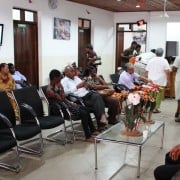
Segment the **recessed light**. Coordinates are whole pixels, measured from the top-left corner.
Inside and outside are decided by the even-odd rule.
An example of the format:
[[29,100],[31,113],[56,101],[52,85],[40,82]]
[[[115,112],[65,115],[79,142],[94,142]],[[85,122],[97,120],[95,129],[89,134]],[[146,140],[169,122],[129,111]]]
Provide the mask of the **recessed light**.
[[118,0],[116,1],[120,1],[122,0]]
[[137,3],[136,8],[140,8],[140,5],[138,4]]

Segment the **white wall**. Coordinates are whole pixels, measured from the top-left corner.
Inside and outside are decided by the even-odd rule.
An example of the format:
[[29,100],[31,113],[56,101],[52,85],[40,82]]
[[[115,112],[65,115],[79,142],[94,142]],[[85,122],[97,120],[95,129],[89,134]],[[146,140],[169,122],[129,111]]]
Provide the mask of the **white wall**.
[[[60,70],[64,69],[68,62],[73,60],[78,61],[78,17],[89,19],[92,21],[92,43],[97,54],[102,57],[102,65],[98,71],[104,76],[107,81],[109,80],[109,74],[114,71],[114,37],[113,14],[114,13],[87,6],[81,5],[63,0],[59,0],[59,5],[57,9],[53,10],[48,8],[48,1],[40,0],[36,1],[32,0],[32,3],[29,3],[28,0],[7,0],[9,1],[2,0],[0,3],[0,23],[4,23],[4,30],[3,45],[0,50],[0,62],[4,62],[5,60],[8,62],[14,62],[13,20],[12,19],[12,8],[15,7],[23,8],[31,10],[34,10],[38,12],[39,44],[39,71],[40,85],[47,84],[48,80],[48,74],[51,69],[56,68]],[[59,40],[53,39],[53,17],[57,17],[71,20],[71,37],[69,41]],[[85,11],[87,10],[91,13],[89,14]]]

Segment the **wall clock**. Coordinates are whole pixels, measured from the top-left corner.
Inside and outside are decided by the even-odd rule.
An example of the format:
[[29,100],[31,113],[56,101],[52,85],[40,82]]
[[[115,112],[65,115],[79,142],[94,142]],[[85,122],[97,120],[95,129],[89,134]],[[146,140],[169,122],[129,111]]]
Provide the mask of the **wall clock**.
[[50,9],[56,9],[58,6],[58,0],[48,0],[48,5]]

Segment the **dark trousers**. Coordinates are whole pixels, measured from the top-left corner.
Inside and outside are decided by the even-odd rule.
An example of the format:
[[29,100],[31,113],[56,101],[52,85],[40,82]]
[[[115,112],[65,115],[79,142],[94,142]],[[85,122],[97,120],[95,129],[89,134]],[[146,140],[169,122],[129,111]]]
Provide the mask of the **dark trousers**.
[[177,161],[173,161],[169,156],[169,152],[167,155],[166,153],[165,164],[165,165],[158,166],[154,171],[154,176],[156,180],[171,180],[172,177],[179,171],[180,171],[180,157]]
[[91,91],[83,97],[82,98],[84,102],[84,103],[90,112],[94,113],[94,114],[96,118],[98,127],[100,126],[100,121],[102,114],[105,114],[105,107],[104,102],[101,96],[97,93],[93,91]]
[[108,111],[109,119],[108,117],[109,123],[112,123],[116,121],[117,120],[116,118],[116,114],[117,116],[120,112],[120,106],[119,101],[116,97],[108,96],[104,96],[103,98],[105,105],[108,109]]
[[79,110],[79,114],[82,124],[85,134],[86,138],[92,137],[91,136],[91,135],[95,130],[95,128],[91,118],[90,115],[89,111],[84,107],[82,106],[80,106]]
[[85,107],[80,105],[74,106],[73,106],[66,101],[53,100],[49,100],[50,104],[50,111],[51,115],[60,115],[59,109],[53,104],[56,103],[60,104],[61,107],[64,115],[64,118],[68,120],[70,119],[69,115],[66,110],[66,108],[60,103],[64,102],[67,106],[71,114],[71,119],[76,121],[77,120],[81,119],[82,125],[86,138],[87,138],[91,137],[92,133],[96,130],[95,129],[94,125],[90,116],[89,110]]

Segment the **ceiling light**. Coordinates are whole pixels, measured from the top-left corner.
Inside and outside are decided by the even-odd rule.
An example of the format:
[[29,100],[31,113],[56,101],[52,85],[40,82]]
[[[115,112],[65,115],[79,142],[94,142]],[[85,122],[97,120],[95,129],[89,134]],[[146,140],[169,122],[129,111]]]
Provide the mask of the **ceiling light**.
[[136,8],[140,8],[140,5],[138,4],[137,3]]
[[122,0],[118,0],[116,1],[120,1]]

